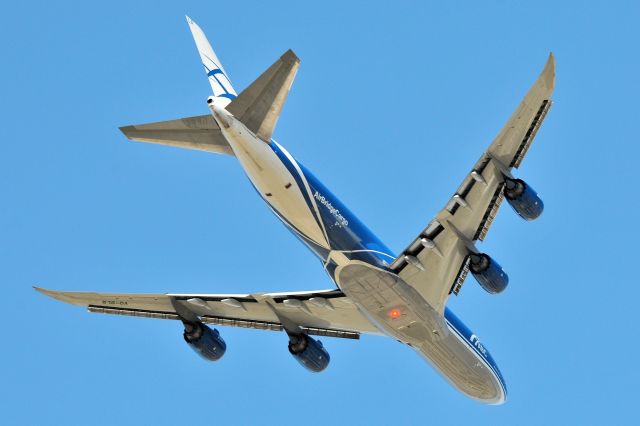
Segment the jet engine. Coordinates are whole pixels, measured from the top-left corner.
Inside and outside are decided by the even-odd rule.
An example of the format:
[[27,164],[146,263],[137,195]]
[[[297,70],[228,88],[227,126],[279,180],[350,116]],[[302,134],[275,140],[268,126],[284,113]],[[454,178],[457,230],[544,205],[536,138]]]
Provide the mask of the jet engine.
[[502,269],[500,265],[489,256],[483,253],[479,254],[472,253],[470,256],[469,270],[471,271],[475,278],[484,290],[491,294],[496,294],[505,290],[508,285],[509,280],[507,275]]
[[330,361],[330,356],[319,340],[316,340],[305,334],[293,334],[288,336],[290,340],[288,346],[289,351],[298,362],[304,367],[310,371],[315,372],[321,372],[327,367]]
[[542,213],[544,208],[544,204],[535,191],[527,184],[523,180],[519,179],[506,178],[505,181],[504,195],[511,206],[522,219],[529,221],[538,218]]
[[188,345],[200,356],[205,360],[216,361],[222,358],[226,350],[226,344],[220,336],[218,330],[209,328],[208,326],[198,322],[184,322],[184,331],[183,336]]

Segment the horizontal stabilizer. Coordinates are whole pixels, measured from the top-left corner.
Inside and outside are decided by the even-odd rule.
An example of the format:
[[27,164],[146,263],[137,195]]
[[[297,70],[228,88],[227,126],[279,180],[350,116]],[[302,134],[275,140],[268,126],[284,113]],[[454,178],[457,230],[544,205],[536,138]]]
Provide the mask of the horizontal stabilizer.
[[299,59],[292,50],[289,50],[247,88],[239,94],[237,98],[228,105],[226,109],[238,119],[250,130],[264,141],[270,140],[300,63]]
[[174,120],[135,125],[125,126],[120,128],[127,138],[131,140],[147,142],[178,147],[224,154],[234,155],[231,148],[222,134],[217,124],[211,115],[202,115]]

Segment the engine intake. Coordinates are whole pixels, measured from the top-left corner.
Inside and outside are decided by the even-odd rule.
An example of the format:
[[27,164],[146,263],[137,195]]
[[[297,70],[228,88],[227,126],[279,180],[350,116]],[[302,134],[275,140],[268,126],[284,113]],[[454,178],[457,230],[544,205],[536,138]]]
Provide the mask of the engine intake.
[[507,275],[502,269],[500,265],[489,256],[483,253],[479,254],[470,254],[469,269],[484,290],[491,294],[495,294],[500,293],[506,289],[509,280]]
[[222,358],[226,350],[226,344],[220,336],[218,330],[209,328],[208,326],[198,322],[194,323],[188,322],[184,322],[185,329],[183,335],[185,341],[195,352],[205,360],[216,361]]
[[533,189],[521,179],[516,179],[506,178],[505,181],[504,195],[511,206],[521,218],[528,221],[536,219],[542,214],[544,207],[544,203]]
[[316,372],[320,372],[327,368],[330,361],[330,356],[319,340],[316,340],[305,334],[300,334],[298,335],[289,335],[290,340],[288,347],[289,351],[298,362],[309,371]]

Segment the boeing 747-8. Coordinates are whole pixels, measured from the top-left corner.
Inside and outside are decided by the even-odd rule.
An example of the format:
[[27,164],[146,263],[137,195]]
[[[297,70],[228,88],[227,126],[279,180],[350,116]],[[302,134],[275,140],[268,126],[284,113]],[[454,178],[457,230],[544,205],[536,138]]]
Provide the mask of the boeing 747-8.
[[458,294],[469,271],[486,291],[493,294],[503,292],[509,279],[497,262],[475,245],[484,239],[504,198],[524,220],[534,220],[542,213],[543,203],[529,184],[512,174],[519,167],[550,107],[555,77],[554,57],[550,56],[541,74],[502,130],[470,170],[447,203],[401,253],[395,254],[381,241],[303,165],[271,137],[300,63],[298,58],[290,49],[239,95],[232,86],[229,77],[199,26],[187,18],[213,93],[207,100],[209,114],[168,121],[122,127],[122,132],[130,139],[235,156],[259,195],[278,218],[317,256],[336,288],[317,291],[241,294],[120,294],[54,291],[36,288],[40,292],[65,302],[88,307],[89,312],[174,320],[184,323],[184,340],[203,358],[216,362],[225,353],[226,345],[219,332],[206,325],[231,326],[286,332],[290,354],[310,371],[319,372],[329,366],[329,352],[315,336],[356,339],[363,333],[387,336],[410,346],[454,386],[469,397],[490,404],[504,403],[507,395],[506,383],[486,346],[446,305],[450,296]]

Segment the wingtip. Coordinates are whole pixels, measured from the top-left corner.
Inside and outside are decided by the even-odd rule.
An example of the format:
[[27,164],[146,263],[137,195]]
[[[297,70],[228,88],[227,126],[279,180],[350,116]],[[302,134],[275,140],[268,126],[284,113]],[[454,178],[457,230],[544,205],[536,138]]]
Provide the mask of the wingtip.
[[547,61],[543,70],[540,76],[545,85],[551,90],[552,92],[555,86],[555,76],[556,72],[555,70],[556,66],[555,59],[555,55],[550,51]]
[[135,126],[129,125],[125,126],[122,126],[118,128],[128,140],[133,140],[128,132],[132,131],[130,130],[135,130]]
[[78,293],[71,292],[59,291],[45,289],[34,285],[33,288],[38,292],[59,301],[75,305],[83,306],[85,305],[74,296]]
[[300,60],[299,58],[292,49],[288,49],[281,57],[281,59],[285,61],[300,62]]
[[57,292],[33,285],[32,288],[36,291],[44,295],[54,298],[56,298],[55,295]]

